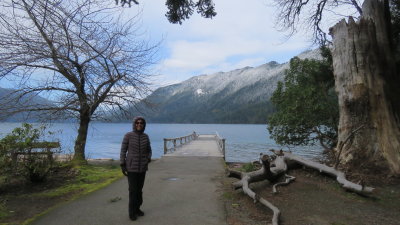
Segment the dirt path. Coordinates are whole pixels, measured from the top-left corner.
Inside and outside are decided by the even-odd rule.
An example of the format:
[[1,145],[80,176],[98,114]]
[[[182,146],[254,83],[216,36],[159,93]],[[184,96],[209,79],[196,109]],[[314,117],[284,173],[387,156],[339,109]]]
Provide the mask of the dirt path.
[[[277,206],[281,210],[280,225],[400,225],[400,182],[384,186],[376,186],[377,192],[374,198],[366,198],[343,190],[332,178],[321,175],[313,171],[306,171],[300,169],[289,172],[296,177],[296,181],[288,186],[278,187],[279,194],[273,195],[271,192],[271,185],[266,181],[251,185],[254,191]],[[254,204],[253,201],[240,190],[233,191],[229,184],[237,180],[233,178],[225,178],[223,182],[225,206],[227,210],[227,216],[228,224],[233,225],[249,224],[250,225],[267,224],[271,223],[272,214],[270,210],[258,203]]]

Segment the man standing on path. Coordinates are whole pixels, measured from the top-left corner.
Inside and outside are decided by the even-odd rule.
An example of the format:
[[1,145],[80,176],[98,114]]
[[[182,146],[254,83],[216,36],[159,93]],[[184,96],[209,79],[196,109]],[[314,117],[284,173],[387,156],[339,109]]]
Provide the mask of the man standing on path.
[[145,179],[146,172],[148,168],[148,164],[151,160],[152,151],[151,149],[150,140],[148,136],[144,131],[146,126],[146,120],[142,117],[135,117],[133,121],[133,131],[126,133],[123,139],[121,147],[120,158],[121,168],[124,175],[128,177],[129,191],[129,216],[131,220],[136,220],[138,216],[142,216],[145,214],[139,209],[143,202],[143,197],[142,191]]

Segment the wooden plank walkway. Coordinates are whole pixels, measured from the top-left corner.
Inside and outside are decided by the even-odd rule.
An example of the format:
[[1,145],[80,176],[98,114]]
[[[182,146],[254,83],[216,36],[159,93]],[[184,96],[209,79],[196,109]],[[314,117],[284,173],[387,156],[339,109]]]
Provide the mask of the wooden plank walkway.
[[175,151],[168,153],[164,155],[165,157],[176,156],[199,156],[220,157],[224,157],[223,152],[220,150],[217,139],[216,140],[216,135],[204,134],[202,135],[198,135],[197,138],[191,141],[180,146],[175,148]]

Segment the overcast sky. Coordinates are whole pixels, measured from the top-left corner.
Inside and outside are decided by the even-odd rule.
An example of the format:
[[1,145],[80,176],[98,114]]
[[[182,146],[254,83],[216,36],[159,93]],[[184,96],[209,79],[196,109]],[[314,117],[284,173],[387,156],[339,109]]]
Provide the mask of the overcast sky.
[[276,61],[280,63],[287,62],[294,56],[312,47],[309,37],[302,33],[289,39],[285,38],[287,33],[279,32],[275,26],[276,7],[267,4],[273,1],[261,0],[242,1],[236,0],[214,0],[217,16],[212,19],[205,19],[194,13],[192,17],[181,24],[170,24],[165,16],[166,11],[165,0],[154,0],[148,1],[142,0],[139,6],[134,5],[126,11],[133,13],[142,10],[142,28],[154,42],[162,40],[158,55],[159,62],[153,72],[158,75],[154,80],[156,86],[180,82],[196,75],[213,73],[221,71],[228,71],[248,66],[258,66],[270,61]]
[[[158,62],[151,71],[154,88],[183,81],[191,77],[203,74],[210,74],[222,71],[225,72],[248,66],[255,67],[271,61],[276,61],[280,63],[288,62],[291,58],[306,50],[313,48],[310,36],[311,32],[301,28],[298,29],[303,31],[288,39],[286,33],[278,31],[276,25],[276,13],[277,9],[273,4],[274,0],[252,0],[248,1],[238,0],[214,0],[217,15],[212,19],[206,19],[201,17],[195,12],[190,19],[183,21],[182,25],[169,23],[165,15],[167,8],[165,4],[166,0],[140,0],[140,5],[134,5],[130,8],[117,8],[130,15],[141,14],[139,23],[145,39],[150,39],[152,43],[160,43],[159,49],[156,56]],[[327,27],[334,25],[339,19],[332,19]],[[6,86],[7,81],[2,80],[2,85]],[[324,20],[328,17],[324,12]],[[356,0],[362,4],[362,0]],[[341,19],[344,15],[338,15]]]

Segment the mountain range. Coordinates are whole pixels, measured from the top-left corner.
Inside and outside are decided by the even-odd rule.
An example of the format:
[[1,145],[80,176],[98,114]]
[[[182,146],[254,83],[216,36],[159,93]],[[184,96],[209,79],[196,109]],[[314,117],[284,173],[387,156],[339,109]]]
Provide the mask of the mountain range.
[[[133,108],[129,109],[131,115],[144,115],[150,123],[241,123],[245,124],[250,123],[266,123],[269,114],[273,112],[274,108],[270,102],[270,98],[277,86],[278,81],[284,81],[285,70],[289,68],[289,62],[281,64],[273,61],[254,67],[246,67],[226,72],[221,72],[210,74],[195,76],[183,82],[158,88]],[[35,114],[20,113],[6,119],[6,121],[25,121],[28,114],[32,121],[36,117]],[[319,49],[304,52],[296,57],[303,58],[312,58],[317,59],[321,58]],[[3,109],[6,107],[2,101],[6,95],[14,90],[8,89],[0,88],[0,100]],[[36,101],[42,103],[47,102],[51,105],[51,102],[38,96],[34,96],[28,101]],[[130,121],[130,119],[116,119],[110,116],[107,121],[119,122]]]
[[[274,61],[255,67],[246,67],[226,72],[219,72],[213,74],[196,76],[180,83],[158,88],[142,102],[149,102],[151,107],[145,104],[138,104],[135,109],[131,109],[134,114],[144,114],[150,122],[157,123],[266,123],[268,115],[274,111],[274,109],[270,102],[270,97],[276,88],[278,81],[283,81],[285,70],[289,68],[289,62],[280,64]],[[301,53],[298,57],[303,59],[306,58],[320,58],[319,50],[314,50]]]
[[[20,109],[24,108],[26,104],[35,105],[33,104],[42,105],[46,105],[51,106],[53,103],[47,99],[34,94],[33,93],[27,94],[22,97],[18,97],[20,94],[15,93],[15,89],[4,88],[0,88],[0,121],[13,122],[17,122],[21,121],[28,122],[36,122],[41,118],[46,117],[46,112],[35,111],[31,112],[22,112],[10,114],[10,112],[14,111],[18,111]],[[14,99],[18,98],[19,100],[18,102]]]

